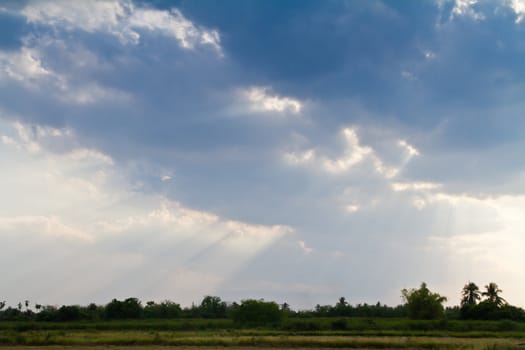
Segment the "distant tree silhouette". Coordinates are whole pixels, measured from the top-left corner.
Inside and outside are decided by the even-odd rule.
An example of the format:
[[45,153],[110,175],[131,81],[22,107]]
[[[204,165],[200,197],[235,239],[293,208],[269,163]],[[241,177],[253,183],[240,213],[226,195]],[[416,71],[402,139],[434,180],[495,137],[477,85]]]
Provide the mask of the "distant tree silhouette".
[[423,281],[419,289],[402,289],[402,296],[405,301],[409,317],[415,319],[435,319],[443,317],[444,311],[443,302],[447,301],[447,298],[436,293],[431,292]]
[[284,314],[277,303],[273,302],[267,302],[263,300],[258,300],[251,299],[247,300],[243,300],[239,306],[238,306],[233,314],[233,319],[238,325],[247,326],[277,326],[282,323]]
[[469,282],[463,287],[462,292],[461,306],[470,305],[476,305],[477,303],[481,298],[481,293],[478,286],[474,283],[473,282]]
[[225,302],[222,301],[220,297],[216,296],[205,296],[201,302],[200,306],[198,307],[199,311],[201,317],[206,318],[222,318],[226,317],[227,306]]
[[505,304],[506,304],[506,300],[499,296],[499,292],[500,293],[504,292],[499,288],[497,284],[493,282],[492,282],[485,286],[486,291],[485,291],[481,294],[486,297],[488,302],[493,303],[499,307],[500,307]]
[[142,309],[141,302],[136,298],[128,298],[123,301],[121,301],[114,299],[106,305],[105,310],[105,315],[107,319],[133,319],[140,318],[142,314]]

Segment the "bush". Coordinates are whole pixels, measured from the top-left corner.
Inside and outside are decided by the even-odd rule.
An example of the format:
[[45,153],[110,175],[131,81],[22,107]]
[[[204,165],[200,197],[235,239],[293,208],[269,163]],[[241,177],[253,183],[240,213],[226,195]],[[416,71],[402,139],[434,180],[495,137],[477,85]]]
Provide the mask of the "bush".
[[133,319],[140,318],[142,313],[142,307],[140,301],[136,298],[128,298],[123,301],[121,301],[114,299],[106,306],[105,311],[105,315],[107,319]]
[[244,300],[234,311],[232,316],[235,323],[240,326],[248,327],[259,326],[276,327],[282,324],[284,314],[277,303],[273,302],[266,302],[263,300],[256,300],[251,299],[247,300]]
[[436,293],[431,292],[427,287],[426,283],[423,282],[419,289],[409,289],[411,290],[403,289],[402,292],[402,296],[405,301],[409,317],[413,319],[435,319],[442,318],[444,314],[443,302],[447,300],[446,298]]

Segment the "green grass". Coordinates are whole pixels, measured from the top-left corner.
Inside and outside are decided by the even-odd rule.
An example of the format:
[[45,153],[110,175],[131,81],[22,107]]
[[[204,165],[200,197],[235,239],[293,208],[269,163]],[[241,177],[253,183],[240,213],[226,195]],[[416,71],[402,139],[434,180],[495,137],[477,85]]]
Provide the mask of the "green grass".
[[212,349],[214,347],[232,347],[313,348],[360,348],[389,349],[449,349],[496,350],[525,349],[525,324],[506,321],[462,321],[448,320],[432,321],[413,321],[406,319],[338,318],[313,318],[311,319],[288,319],[280,328],[239,329],[229,320],[138,320],[54,323],[42,322],[0,322],[0,350],[6,350],[13,346],[46,346],[64,346],[72,349],[80,347],[84,350],[88,347],[119,346],[170,346]]
[[144,346],[151,345],[205,347],[261,347],[284,348],[360,348],[389,349],[461,349],[484,350],[517,349],[523,348],[520,342],[509,338],[461,338],[439,337],[396,337],[358,336],[226,336],[222,335],[196,336],[163,331],[158,332],[144,331],[95,331],[91,332],[81,331],[66,332],[58,331],[31,331],[29,332],[16,332],[6,335],[2,335],[3,345],[47,346],[53,345],[85,347],[86,346]]

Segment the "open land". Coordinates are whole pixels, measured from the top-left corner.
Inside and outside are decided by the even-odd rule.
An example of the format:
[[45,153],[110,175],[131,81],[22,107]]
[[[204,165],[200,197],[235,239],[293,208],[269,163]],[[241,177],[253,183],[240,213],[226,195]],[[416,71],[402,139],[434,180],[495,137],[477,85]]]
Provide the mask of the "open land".
[[[15,349],[19,350],[40,349],[45,346],[45,350],[96,350],[109,349],[116,350],[132,348],[136,350],[149,349],[161,350],[175,347],[179,350],[186,349],[212,350],[227,347],[233,350],[260,348],[328,349],[339,348],[366,349],[467,349],[477,350],[525,349],[525,334],[523,323],[497,322],[444,322],[348,318],[346,322],[346,330],[304,330],[260,328],[250,329],[234,328],[230,323],[219,320],[210,323],[206,320],[183,321],[179,320],[161,321],[76,322],[58,323],[26,323],[6,322],[0,323],[0,344],[2,350]],[[309,319],[306,324],[323,324],[324,319]],[[300,320],[294,320],[295,328]]]

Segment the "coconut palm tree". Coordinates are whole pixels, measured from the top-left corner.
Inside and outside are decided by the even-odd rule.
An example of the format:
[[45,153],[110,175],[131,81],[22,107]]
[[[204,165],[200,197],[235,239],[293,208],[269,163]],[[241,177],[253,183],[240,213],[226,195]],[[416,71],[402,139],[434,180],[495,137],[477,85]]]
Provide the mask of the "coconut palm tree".
[[493,282],[492,282],[485,286],[486,291],[481,293],[484,297],[485,295],[487,301],[495,304],[498,306],[500,306],[506,303],[505,299],[504,299],[497,294],[502,293],[502,292],[501,288],[500,290],[497,284]]
[[470,282],[464,286],[462,290],[462,297],[461,304],[462,306],[467,305],[475,305],[481,298],[481,293],[478,286],[474,283]]

